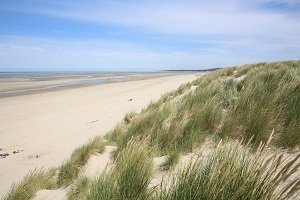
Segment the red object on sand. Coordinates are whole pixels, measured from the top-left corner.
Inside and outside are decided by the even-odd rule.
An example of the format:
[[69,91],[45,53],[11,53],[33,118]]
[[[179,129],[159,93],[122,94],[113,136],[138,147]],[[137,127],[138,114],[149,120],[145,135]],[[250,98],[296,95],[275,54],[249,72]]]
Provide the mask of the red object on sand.
[[13,154],[19,153],[19,150],[16,151],[15,149],[13,152]]

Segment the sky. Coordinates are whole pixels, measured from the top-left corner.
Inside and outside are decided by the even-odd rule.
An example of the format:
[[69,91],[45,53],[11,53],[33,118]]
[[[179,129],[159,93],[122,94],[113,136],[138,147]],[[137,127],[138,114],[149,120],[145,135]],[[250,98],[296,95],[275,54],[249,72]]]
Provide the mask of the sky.
[[300,59],[300,0],[213,0],[207,1],[195,0],[56,0],[0,0],[0,71],[150,71],[170,69],[202,69],[231,66],[257,62]]

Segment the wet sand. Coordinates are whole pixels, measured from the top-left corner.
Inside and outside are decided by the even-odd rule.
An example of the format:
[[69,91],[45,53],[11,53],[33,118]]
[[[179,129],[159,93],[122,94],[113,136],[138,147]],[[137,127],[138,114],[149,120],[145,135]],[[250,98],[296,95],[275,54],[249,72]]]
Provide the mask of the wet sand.
[[35,93],[39,93],[51,91],[62,90],[70,88],[75,88],[101,84],[107,83],[124,82],[131,81],[142,80],[159,77],[177,75],[184,74],[183,72],[179,73],[170,72],[164,71],[166,72],[135,72],[137,73],[129,72],[116,72],[112,73],[104,72],[65,72],[26,73],[0,73],[0,98],[24,95]]

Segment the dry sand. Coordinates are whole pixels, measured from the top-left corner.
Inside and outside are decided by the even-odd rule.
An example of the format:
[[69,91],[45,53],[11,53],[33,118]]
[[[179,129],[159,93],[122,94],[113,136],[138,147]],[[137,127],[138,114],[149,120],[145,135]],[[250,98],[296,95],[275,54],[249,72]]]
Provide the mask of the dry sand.
[[[0,153],[7,152],[12,155],[0,160],[0,197],[4,195],[8,190],[13,182],[18,181],[31,170],[37,167],[54,167],[59,165],[66,159],[67,159],[75,148],[86,142],[91,138],[97,135],[103,135],[115,126],[117,122],[121,120],[127,111],[138,111],[147,106],[151,100],[157,100],[164,93],[174,89],[184,83],[191,81],[197,77],[191,73],[186,75],[169,76],[137,81],[105,84],[80,88],[76,88],[22,96],[10,97],[0,99],[0,148],[4,149]],[[25,150],[17,154],[11,154],[14,149]],[[127,100],[132,98],[132,102]]]

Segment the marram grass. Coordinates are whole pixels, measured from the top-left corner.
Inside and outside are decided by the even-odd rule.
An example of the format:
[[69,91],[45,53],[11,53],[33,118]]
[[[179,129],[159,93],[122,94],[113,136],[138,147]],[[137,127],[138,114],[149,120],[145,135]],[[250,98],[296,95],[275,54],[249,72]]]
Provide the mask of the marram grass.
[[243,137],[250,138],[254,134],[254,141],[266,141],[268,138],[268,134],[274,127],[276,136],[273,141],[277,146],[292,147],[300,144],[300,64],[299,60],[294,62],[263,63],[252,66],[250,65],[245,68],[240,68],[237,72],[247,70],[244,81],[242,83],[242,90],[236,95],[236,99],[232,104],[225,119],[224,124],[223,134],[233,137]]
[[104,173],[103,173],[98,177],[95,180],[92,184],[90,188],[90,192],[87,195],[87,200],[118,200],[118,192],[117,183],[115,178],[112,173],[108,172]]
[[3,200],[29,200],[33,198],[38,190],[45,189],[50,189],[55,187],[55,183],[54,179],[55,171],[54,169],[47,170],[41,169],[35,169],[27,174],[20,182],[12,185],[10,190],[7,194],[7,195],[3,197]]
[[69,190],[67,196],[68,194],[68,200],[81,200],[86,199],[86,197],[88,193],[90,188],[91,182],[88,177],[84,176],[79,177],[74,181]]
[[129,200],[133,199],[138,200],[145,200],[150,198],[152,192],[148,188],[150,182],[153,174],[152,160],[149,155],[149,151],[146,150],[141,143],[132,140],[128,143],[127,147],[122,150],[118,155],[116,159],[116,164],[112,171],[105,173],[101,174],[93,183],[89,194],[87,199],[91,200],[93,199],[110,200],[108,199],[125,200]]
[[86,164],[90,156],[94,153],[102,153],[105,149],[105,141],[104,143],[101,137],[96,137],[88,143],[76,149],[72,154],[69,160],[68,160],[61,165],[58,170],[58,175],[57,182],[58,186],[67,186],[73,182],[78,176],[81,168]]
[[162,184],[161,190],[158,194],[157,199],[166,200],[228,200],[259,200],[282,199],[287,199],[299,193],[300,181],[300,177],[296,178],[294,183],[287,183],[287,187],[279,189],[278,185],[283,183],[296,172],[295,168],[299,167],[299,155],[289,162],[283,163],[281,160],[283,156],[272,156],[269,158],[264,152],[259,150],[256,152],[252,153],[249,148],[242,145],[236,142],[221,144],[209,155],[189,163],[180,171]]
[[175,149],[174,151],[170,152],[165,161],[161,164],[160,168],[162,169],[160,170],[166,171],[171,169],[175,167],[178,163],[180,159],[180,154],[179,150],[177,150]]

